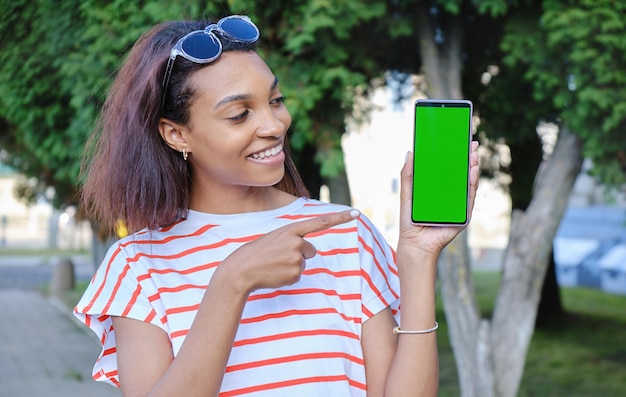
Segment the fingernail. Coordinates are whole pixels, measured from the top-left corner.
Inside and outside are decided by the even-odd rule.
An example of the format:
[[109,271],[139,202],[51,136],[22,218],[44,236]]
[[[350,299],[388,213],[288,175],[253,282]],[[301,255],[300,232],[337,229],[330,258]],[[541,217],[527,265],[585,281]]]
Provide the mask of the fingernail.
[[355,218],[359,217],[361,213],[360,212],[360,211],[356,209],[352,209],[354,210],[350,211],[350,215],[354,218]]

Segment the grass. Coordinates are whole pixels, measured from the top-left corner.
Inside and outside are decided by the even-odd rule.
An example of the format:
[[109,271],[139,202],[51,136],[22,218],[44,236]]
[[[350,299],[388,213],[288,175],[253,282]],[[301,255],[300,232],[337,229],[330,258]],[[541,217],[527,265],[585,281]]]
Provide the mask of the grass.
[[[526,360],[526,365],[518,397],[553,397],[626,396],[626,297],[608,294],[601,291],[584,288],[561,288],[561,295],[566,315],[551,325],[537,330],[533,336]],[[441,326],[439,334],[440,370],[440,397],[460,396],[456,368],[449,341],[440,297],[437,310]],[[489,318],[499,284],[499,272],[476,272],[474,278],[478,302],[484,317]]]
[[68,308],[73,309],[76,305],[82,296],[90,281],[76,281],[75,285],[73,290],[65,292],[62,298],[63,302]]
[[[561,296],[567,315],[550,326],[535,331],[529,348],[524,375],[518,397],[555,397],[626,396],[626,296],[612,295],[601,291],[584,288],[561,288]],[[440,324],[439,339],[440,371],[440,397],[458,397],[460,393],[455,363],[448,337],[448,331],[440,296],[438,298],[437,316]],[[496,272],[475,272],[474,277],[477,299],[484,317],[489,318],[500,281],[500,275]],[[67,293],[64,300],[68,307],[74,307],[89,282],[78,282],[75,289]]]

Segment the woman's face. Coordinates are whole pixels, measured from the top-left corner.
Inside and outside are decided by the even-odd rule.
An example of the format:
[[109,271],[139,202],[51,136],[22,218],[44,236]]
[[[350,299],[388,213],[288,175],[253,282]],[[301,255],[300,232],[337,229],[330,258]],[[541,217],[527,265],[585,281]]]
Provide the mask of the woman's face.
[[284,98],[279,89],[277,79],[259,55],[253,52],[232,51],[223,53],[216,62],[196,72],[190,79],[195,95],[190,108],[190,121],[184,136],[192,170],[194,189],[199,187],[205,191],[217,191],[221,188],[258,187],[272,186],[283,178],[285,155],[282,148],[287,131],[291,123],[291,117],[283,102]]

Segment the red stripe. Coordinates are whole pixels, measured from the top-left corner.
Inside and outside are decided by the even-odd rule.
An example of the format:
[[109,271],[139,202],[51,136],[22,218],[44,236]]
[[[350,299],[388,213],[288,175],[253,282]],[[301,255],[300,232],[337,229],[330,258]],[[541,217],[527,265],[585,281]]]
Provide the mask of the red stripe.
[[185,284],[182,284],[175,287],[162,287],[158,288],[159,293],[170,293],[179,292],[190,289],[205,289],[208,287],[205,285]]
[[238,340],[233,345],[233,347],[237,347],[261,343],[294,338],[314,336],[324,335],[331,336],[337,336],[346,337],[352,339],[359,340],[359,336],[356,334],[351,332],[339,330],[325,329],[315,329],[317,330],[298,331],[279,334],[269,335],[261,337]]
[[104,357],[108,355],[116,354],[116,347],[112,347],[112,348],[107,349],[102,352],[102,357]]
[[[181,218],[169,226],[161,227],[159,230],[159,232],[163,233],[164,232],[168,232],[177,225],[182,222],[186,220],[185,218]],[[209,228],[213,227],[215,225],[207,225]]]
[[118,375],[118,371],[116,370],[105,372],[101,369],[98,373],[93,376],[94,380],[102,379],[106,379],[112,382],[119,388],[120,386],[119,382],[116,378]]
[[276,218],[279,219],[297,220],[301,220],[313,218],[318,216],[321,214],[299,214],[297,215],[283,215]]
[[342,228],[338,227],[334,227],[332,228],[326,229],[319,231],[306,234],[306,237],[317,237],[326,235],[331,234],[345,234],[357,232],[357,228],[355,227]]
[[[86,307],[79,311],[85,313],[90,311],[102,292],[105,286],[105,282],[109,279],[108,275],[114,260],[121,251],[122,248],[135,244],[140,245],[153,245],[164,244],[174,240],[184,238],[196,236],[202,234],[207,231],[216,226],[217,225],[206,225],[189,234],[169,237],[162,240],[129,240],[123,243],[119,244],[111,256],[106,266],[105,274],[103,278],[103,283],[98,288],[92,299]],[[92,281],[93,283],[95,280],[95,275]]]
[[262,233],[257,235],[245,236],[237,238],[228,238],[212,244],[193,247],[193,248],[185,250],[175,254],[163,255],[155,255],[142,252],[139,253],[135,256],[126,260],[129,262],[136,262],[143,257],[151,259],[179,259],[193,253],[209,250],[225,246],[232,243],[245,243],[254,240],[263,235]]
[[322,353],[317,353],[301,354],[297,355],[280,357],[244,363],[227,367],[225,372],[232,372],[249,369],[268,366],[307,360],[330,359],[343,358],[361,365],[365,365],[363,359],[341,352],[326,352]]
[[349,317],[333,308],[325,308],[321,309],[301,310],[289,310],[281,312],[276,313],[272,313],[260,316],[247,318],[241,320],[241,324],[247,324],[265,321],[267,320],[287,317],[295,315],[306,315],[329,314],[338,314],[347,321],[351,321],[356,323],[360,323],[360,318],[355,318]]
[[[359,236],[359,241],[363,246],[366,251],[370,254],[380,275],[383,277],[388,288],[392,293],[397,300],[399,297],[394,289],[392,288],[386,273],[383,269],[375,254],[373,248],[366,244],[366,242]],[[371,288],[380,295],[380,291],[375,287],[368,275],[368,283],[373,287]],[[362,274],[366,274],[365,270]]]
[[[301,220],[313,218],[325,215],[336,213],[335,211],[331,212],[321,212],[306,214],[287,214],[277,217],[278,219]],[[327,206],[324,204],[318,205],[312,204],[308,204],[303,207],[322,207]]]
[[390,285],[386,274],[376,256],[374,249],[370,246],[360,237],[359,236],[359,241],[362,245],[365,251],[369,253],[373,260],[375,265],[378,270],[378,271],[384,278],[387,285],[388,286]]
[[181,306],[168,309],[165,310],[166,315],[177,314],[192,311],[197,311],[200,305],[200,303],[188,306]]
[[374,291],[376,296],[380,298],[386,308],[390,304],[384,299],[383,295],[379,289],[376,286],[371,279],[370,275],[364,270],[362,272],[362,277],[365,279],[369,286],[372,291]]
[[362,306],[362,311],[366,316],[368,318],[372,318],[374,315],[370,310],[363,305]]
[[144,322],[151,323],[152,321],[156,316],[156,311],[153,309],[152,309],[148,316],[144,319]]
[[142,274],[137,276],[137,281],[143,281],[150,278],[154,274],[167,274],[172,273],[183,274],[185,275],[206,270],[217,267],[220,262],[214,262],[197,266],[190,268],[179,270],[181,269],[167,268],[159,269],[149,268],[147,273]]
[[121,317],[127,317],[129,312],[134,306],[139,295],[141,291],[141,287],[138,283],[137,286],[131,298],[126,307],[126,308],[121,315]]
[[309,288],[307,289],[279,290],[263,294],[260,294],[249,296],[248,301],[253,301],[265,299],[270,299],[278,296],[287,295],[291,296],[295,295],[320,294],[331,296],[336,296],[340,298],[340,300],[352,300],[360,298],[360,294],[340,294],[335,290],[330,290],[315,288]]
[[301,273],[304,275],[313,275],[323,273],[331,275],[338,278],[347,277],[360,277],[360,270],[333,271],[327,268],[309,268],[311,269],[306,269]]
[[[369,232],[369,233],[374,239],[374,241],[377,246],[381,252],[384,252],[383,245],[387,247],[387,244],[381,244],[381,242],[375,237],[376,235],[368,223],[359,218],[359,220],[360,224],[364,226]],[[397,269],[393,266],[389,265],[388,268],[391,272],[397,276],[398,274]],[[393,261],[392,263],[396,263],[396,254],[395,252],[392,248],[391,250]]]
[[170,335],[170,339],[173,340],[174,338],[186,336],[187,335],[189,330],[187,329],[183,329],[185,330],[181,330],[173,332]]
[[[108,279],[108,275],[111,268],[111,265],[116,257],[121,251],[121,248],[118,246],[111,256],[111,257],[107,263],[104,278],[103,277],[104,282],[99,286],[91,301],[86,305],[84,309],[79,312],[88,313],[97,300],[105,286],[105,283]],[[92,284],[95,280],[95,274],[92,280]]]
[[[163,245],[175,240],[185,238],[202,235],[207,231],[214,227],[219,225],[207,224],[198,229],[191,233],[187,233],[182,235],[177,235],[169,236],[161,240],[131,240],[125,243],[124,242],[124,246],[130,245],[134,243],[143,245],[147,244],[154,245]],[[157,233],[162,233],[170,230],[166,228],[161,228],[163,229],[159,229]],[[144,233],[151,233],[151,231],[148,231]],[[183,220],[179,221],[182,222]]]
[[317,255],[324,256],[330,256],[344,254],[354,254],[358,253],[358,248],[354,247],[356,248],[340,248],[327,251],[317,251]]
[[127,264],[123,270],[118,277],[114,287],[107,303],[104,308],[103,307],[102,313],[106,313],[108,312],[111,305],[115,299],[115,296],[117,293],[122,284],[122,281],[126,275],[130,268]]
[[349,382],[350,386],[358,388],[365,391],[366,389],[366,385],[350,379],[345,375],[337,375],[333,376],[323,376],[303,378],[294,379],[285,381],[277,382],[254,386],[219,393],[219,397],[227,397],[243,395],[245,394],[294,386],[311,383],[345,382]]

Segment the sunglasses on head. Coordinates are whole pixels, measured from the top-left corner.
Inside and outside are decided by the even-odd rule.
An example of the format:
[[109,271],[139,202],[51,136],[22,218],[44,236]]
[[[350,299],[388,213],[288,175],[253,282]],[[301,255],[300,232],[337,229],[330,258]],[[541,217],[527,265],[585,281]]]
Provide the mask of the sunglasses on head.
[[181,56],[189,61],[200,64],[210,63],[218,59],[222,52],[222,44],[219,39],[213,32],[219,32],[222,37],[233,42],[248,43],[255,43],[259,37],[259,30],[249,17],[241,15],[232,15],[221,19],[215,24],[208,25],[204,30],[197,30],[189,33],[180,39],[171,50],[166,69],[162,85],[163,91],[163,99],[162,108],[165,102],[165,98],[175,60],[177,56]]

